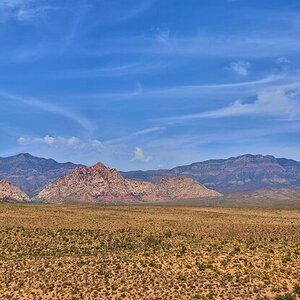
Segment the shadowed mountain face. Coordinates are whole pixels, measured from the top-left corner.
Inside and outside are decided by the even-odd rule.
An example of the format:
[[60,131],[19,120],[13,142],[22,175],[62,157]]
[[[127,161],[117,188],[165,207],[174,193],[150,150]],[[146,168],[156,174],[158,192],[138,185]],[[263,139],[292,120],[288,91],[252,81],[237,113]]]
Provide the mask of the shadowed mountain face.
[[30,196],[36,195],[39,191],[50,183],[65,175],[80,166],[69,162],[67,163],[59,163],[51,159],[47,159],[35,157],[29,154],[21,154],[5,158],[0,158],[0,179],[5,179],[22,189],[26,193]]
[[245,155],[226,159],[212,160],[196,163],[190,165],[177,167],[169,170],[143,171],[134,171],[122,173],[125,178],[139,180],[147,181],[155,183],[165,176],[181,176],[190,177],[205,185],[207,187],[227,194],[269,189],[295,188],[300,186],[300,162],[282,158],[278,159],[272,156],[252,155]]
[[93,166],[79,168],[55,182],[51,184],[40,192],[35,199],[42,202],[52,203],[71,202],[86,202],[88,203],[117,201],[123,203],[146,202],[170,201],[178,199],[184,200],[189,199],[196,199],[206,197],[214,197],[221,196],[218,192],[208,189],[192,179],[188,178],[173,177],[169,178],[163,178],[159,184],[155,184],[147,182],[135,181],[126,179],[115,169],[111,169],[100,163]]

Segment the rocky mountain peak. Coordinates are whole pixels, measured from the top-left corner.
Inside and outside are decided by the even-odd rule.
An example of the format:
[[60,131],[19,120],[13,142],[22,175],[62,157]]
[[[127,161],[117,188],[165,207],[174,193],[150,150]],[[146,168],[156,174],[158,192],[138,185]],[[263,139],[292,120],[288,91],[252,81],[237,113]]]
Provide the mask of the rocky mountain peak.
[[150,201],[166,201],[175,200],[194,199],[203,197],[220,196],[217,192],[207,189],[192,179],[188,178],[177,178],[175,177],[162,179],[161,183],[155,185],[151,183],[139,181],[127,180],[115,169],[111,169],[100,163],[93,166],[79,168],[50,185],[40,192],[37,197],[37,200],[47,202],[67,202],[71,201],[82,202],[108,202],[115,201],[124,203]]
[[18,157],[16,158],[27,160],[25,159],[30,159],[34,158],[31,154],[27,153],[21,153],[15,156]]
[[106,166],[101,162],[99,162],[89,168],[94,169],[100,171],[107,171],[112,170]]

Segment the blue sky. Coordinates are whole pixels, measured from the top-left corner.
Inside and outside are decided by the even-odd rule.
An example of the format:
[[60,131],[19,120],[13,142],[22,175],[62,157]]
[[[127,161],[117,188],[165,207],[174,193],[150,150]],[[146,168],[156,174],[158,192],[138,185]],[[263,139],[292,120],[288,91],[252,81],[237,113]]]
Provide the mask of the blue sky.
[[223,158],[248,153],[261,153],[300,160],[300,2],[296,0],[193,0],[187,1],[167,0],[0,0],[0,156],[6,156],[25,152],[62,161],[72,161],[87,164],[92,164],[99,161],[122,170],[166,168],[212,158]]

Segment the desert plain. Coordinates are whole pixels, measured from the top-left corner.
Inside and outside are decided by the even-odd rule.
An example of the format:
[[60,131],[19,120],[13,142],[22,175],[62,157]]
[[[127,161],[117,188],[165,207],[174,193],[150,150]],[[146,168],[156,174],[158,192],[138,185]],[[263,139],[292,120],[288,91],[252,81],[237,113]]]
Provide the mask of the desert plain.
[[68,299],[72,300],[87,299],[255,299],[300,299],[300,210],[296,208],[214,207],[191,205],[146,206],[90,205],[55,205],[1,204],[0,209],[0,299]]

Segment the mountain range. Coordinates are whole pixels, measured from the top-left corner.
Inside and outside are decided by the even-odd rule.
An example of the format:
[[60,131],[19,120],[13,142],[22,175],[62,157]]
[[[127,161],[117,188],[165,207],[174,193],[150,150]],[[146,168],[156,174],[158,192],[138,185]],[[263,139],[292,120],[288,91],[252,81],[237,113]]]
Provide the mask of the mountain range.
[[177,167],[169,169],[142,171],[119,172],[114,169],[109,169],[100,163],[91,167],[87,167],[69,162],[65,163],[59,163],[52,159],[39,158],[26,153],[0,159],[0,179],[4,179],[23,191],[31,198],[46,201],[55,202],[59,196],[66,201],[71,198],[96,202],[100,199],[119,198],[130,202],[138,199],[146,201],[152,198],[159,200],[168,200],[173,197],[174,199],[200,197],[206,191],[213,190],[225,195],[253,195],[257,197],[264,195],[272,196],[279,195],[298,197],[300,189],[300,162],[290,159],[278,158],[268,155],[252,155],[248,154],[226,159],[210,160]]
[[189,165],[176,167],[171,169],[123,172],[124,177],[130,179],[147,181],[155,183],[159,181],[162,177],[169,176],[180,176],[192,178],[210,188],[225,194],[246,193],[262,190],[287,189],[292,189],[300,187],[300,162],[294,160],[282,158],[276,158],[273,156],[253,155],[247,154],[240,156],[227,159],[210,160],[202,162],[197,162]]
[[59,163],[52,159],[47,159],[33,156],[27,153],[22,153],[17,155],[4,158],[0,158],[0,179],[5,179],[16,186],[22,189],[25,193],[31,197],[35,195],[39,192],[45,187],[49,184],[61,177],[67,174],[76,168],[81,166],[69,162],[65,163]]

